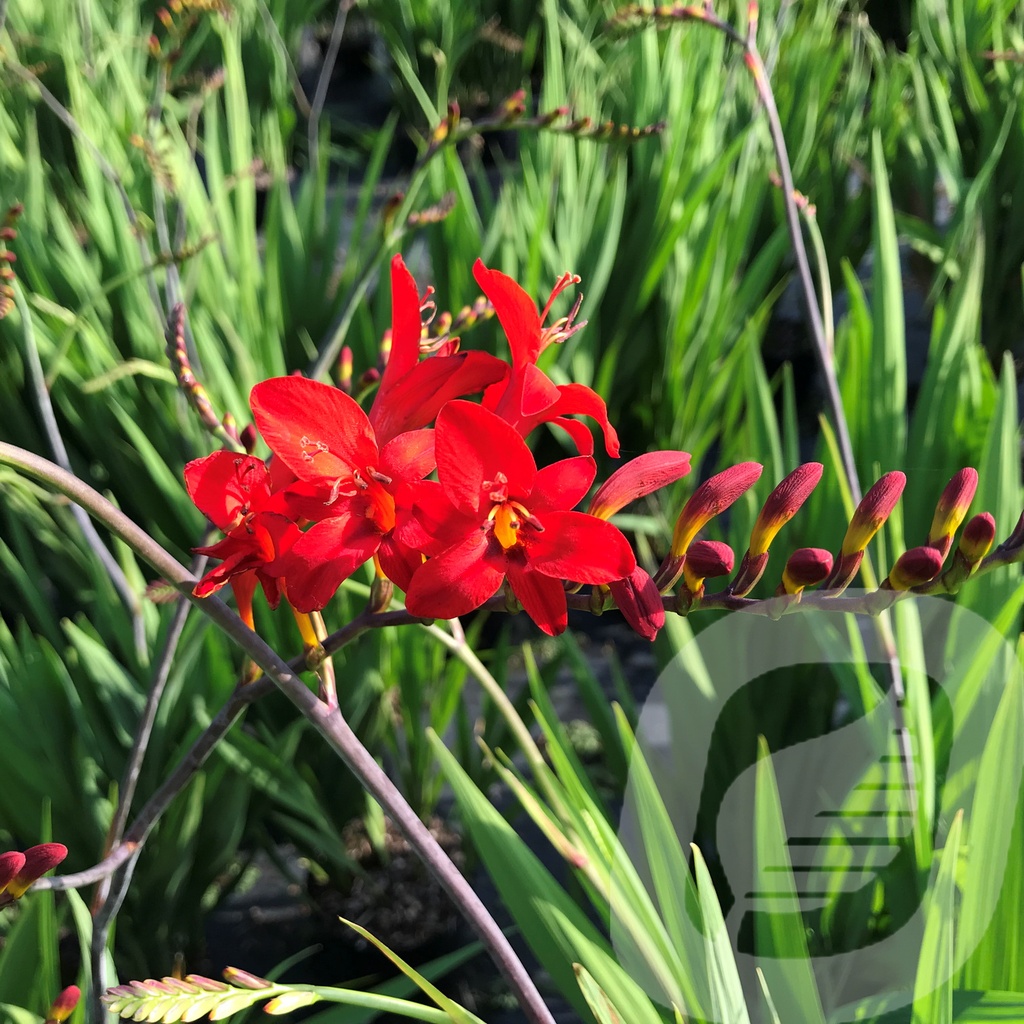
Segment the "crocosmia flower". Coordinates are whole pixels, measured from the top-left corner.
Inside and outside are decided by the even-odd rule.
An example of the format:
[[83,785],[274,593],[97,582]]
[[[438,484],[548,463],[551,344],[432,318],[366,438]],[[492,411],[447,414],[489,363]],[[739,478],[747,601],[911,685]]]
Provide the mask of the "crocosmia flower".
[[286,513],[285,497],[274,493],[272,474],[263,462],[255,457],[227,451],[219,451],[186,465],[184,473],[187,490],[194,503],[226,536],[219,543],[195,550],[223,560],[202,578],[193,590],[197,597],[208,597],[230,582],[242,617],[252,628],[252,597],[258,582],[262,585],[270,605],[275,608],[280,600],[279,573],[270,568],[301,534]]
[[[560,288],[556,288],[543,313],[539,314],[533,301],[520,285],[503,273],[488,268],[478,259],[473,268],[475,279],[491,303],[508,339],[512,355],[512,371],[508,380],[494,385],[484,392],[483,405],[511,423],[523,437],[543,423],[553,423],[567,432],[582,455],[591,455],[594,449],[593,437],[586,425],[569,417],[583,414],[597,420],[604,434],[605,446],[609,456],[618,457],[619,444],[616,432],[609,421],[606,406],[602,398],[590,388],[580,384],[555,385],[536,364],[541,353],[551,342],[567,337],[571,330],[562,331],[543,328],[543,320]],[[563,287],[571,278],[567,276],[559,284]]]
[[277,568],[287,578],[289,602],[301,613],[324,608],[344,579],[370,558],[378,554],[385,572],[400,585],[408,580],[409,553],[394,540],[393,531],[406,487],[433,470],[433,438],[431,430],[410,431],[397,436],[379,448],[371,423],[359,405],[336,387],[297,377],[267,379],[253,388],[250,401],[256,423],[266,443],[300,481],[291,487],[290,507],[315,524],[297,539]]
[[399,434],[425,425],[434,419],[446,401],[477,392],[505,378],[509,371],[508,365],[490,354],[476,351],[433,355],[421,361],[422,305],[415,282],[399,254],[391,262],[392,316],[391,347],[377,393],[368,415],[378,444],[383,445]]
[[588,491],[597,470],[592,457],[570,458],[538,470],[534,458],[515,427],[487,409],[464,401],[449,402],[438,415],[434,439],[439,484],[424,483],[418,488],[414,512],[431,541],[424,549],[433,556],[414,573],[405,604],[414,615],[432,618],[452,618],[474,610],[496,594],[506,580],[525,610],[544,632],[555,636],[567,627],[567,607],[563,580],[589,584],[604,584],[629,577],[637,563],[626,538],[611,524],[588,514],[570,511]]

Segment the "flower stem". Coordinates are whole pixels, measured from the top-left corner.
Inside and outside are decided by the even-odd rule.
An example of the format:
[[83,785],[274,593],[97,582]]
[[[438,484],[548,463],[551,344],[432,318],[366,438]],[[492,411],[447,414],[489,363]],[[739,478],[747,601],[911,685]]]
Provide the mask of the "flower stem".
[[390,779],[348,725],[338,708],[328,707],[312,693],[293,669],[217,597],[198,599],[191,594],[196,579],[154,539],[86,483],[48,460],[0,441],[0,462],[11,466],[59,490],[105,524],[164,577],[181,591],[252,658],[273,682],[323,736],[365,788],[389,814],[413,848],[472,925],[507,980],[529,1019],[537,1024],[553,1024],[552,1017],[532,979],[487,908]]

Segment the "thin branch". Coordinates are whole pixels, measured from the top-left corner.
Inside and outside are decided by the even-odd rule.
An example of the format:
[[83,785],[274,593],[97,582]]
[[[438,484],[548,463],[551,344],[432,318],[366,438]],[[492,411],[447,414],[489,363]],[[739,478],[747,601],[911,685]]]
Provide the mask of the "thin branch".
[[[126,768],[118,792],[118,804],[109,830],[105,847],[107,852],[119,846],[123,835],[160,703],[191,605],[183,597],[179,597],[136,732]],[[138,846],[125,864],[101,881],[92,902],[93,924],[90,945],[91,982],[89,998],[89,1019],[98,1024],[106,1018],[101,996],[108,986],[106,949],[112,924],[126,896],[142,846]],[[190,571],[201,574],[207,558],[201,554],[194,561]]]
[[262,677],[256,681],[237,685],[231,696],[171,773],[153,794],[136,817],[118,845],[100,862],[82,871],[40,879],[32,888],[61,890],[82,888],[99,883],[123,867],[143,846],[153,827],[173,800],[201,768],[213,750],[230,730],[246,707],[274,690],[273,681],[266,677]]
[[165,578],[181,590],[253,660],[323,736],[364,787],[394,821],[406,839],[476,931],[507,980],[529,1019],[540,1024],[553,1024],[552,1017],[534,983],[503,932],[482,901],[374,758],[360,741],[337,708],[328,708],[312,693],[293,669],[218,598],[196,599],[191,591],[196,579],[159,544],[95,490],[54,463],[0,441],[0,460],[58,489],[98,518],[127,542]]
[[319,140],[320,118],[323,108],[340,47],[349,11],[353,4],[353,0],[339,0],[338,6],[328,46],[318,80],[308,118],[307,129],[310,168],[315,171],[319,164]]
[[[32,317],[20,285],[14,282],[15,302],[22,320],[25,355],[29,379],[47,440],[57,464],[68,473],[72,473],[70,460],[60,432],[45,379],[35,339]],[[103,541],[90,518],[76,503],[71,510],[86,542],[97,558],[120,596],[131,618],[133,639],[136,657],[141,664],[145,664],[147,657],[145,626],[140,598],[133,589],[121,567]]]

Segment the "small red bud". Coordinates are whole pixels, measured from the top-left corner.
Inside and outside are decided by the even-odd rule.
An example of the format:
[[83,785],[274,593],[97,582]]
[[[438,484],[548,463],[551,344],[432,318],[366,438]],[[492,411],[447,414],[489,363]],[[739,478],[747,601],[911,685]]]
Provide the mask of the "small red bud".
[[995,540],[996,526],[994,518],[990,513],[985,512],[972,517],[965,527],[959,543],[959,551],[968,563],[972,565],[982,560],[991,548]]
[[67,847],[59,843],[48,843],[34,846],[24,852],[24,865],[6,887],[6,892],[17,900],[29,887],[44,874],[60,864],[66,857],[68,852]]
[[813,548],[802,548],[794,552],[789,558],[784,569],[781,588],[785,594],[797,594],[806,587],[819,585],[827,578],[833,567],[833,559],[831,553],[823,549]]
[[246,453],[252,455],[255,449],[258,436],[255,426],[249,423],[241,432],[239,436],[239,440]]
[[928,582],[940,572],[944,560],[942,554],[933,547],[922,546],[909,550],[900,556],[882,587],[896,591],[905,591]]
[[71,1015],[78,1003],[81,995],[80,990],[77,986],[72,985],[65,988],[58,996],[51,1006],[47,1017],[46,1024],[61,1024]]
[[23,853],[15,851],[0,854],[0,893],[4,892],[9,884],[18,874],[22,869],[25,863],[25,857]]

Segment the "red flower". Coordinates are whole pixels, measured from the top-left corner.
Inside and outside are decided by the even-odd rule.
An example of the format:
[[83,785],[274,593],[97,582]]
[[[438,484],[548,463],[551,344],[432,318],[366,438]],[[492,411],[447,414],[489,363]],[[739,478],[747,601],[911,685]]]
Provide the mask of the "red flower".
[[297,377],[267,379],[254,387],[249,400],[262,438],[300,481],[288,491],[289,509],[314,523],[312,528],[299,536],[275,568],[288,580],[288,599],[301,613],[324,608],[344,579],[377,553],[385,572],[401,586],[409,581],[411,554],[392,536],[399,510],[412,500],[409,485],[433,470],[433,431],[421,430],[400,434],[379,448],[370,421],[357,403],[336,387]]
[[523,437],[542,423],[553,422],[569,433],[581,455],[591,455],[594,450],[593,438],[585,425],[568,417],[572,415],[585,415],[596,419],[603,430],[608,455],[618,457],[619,445],[616,433],[609,421],[604,401],[590,388],[580,384],[556,385],[535,365],[541,353],[551,342],[567,337],[573,328],[544,330],[543,322],[553,300],[562,288],[574,279],[567,275],[560,281],[540,316],[533,301],[517,283],[505,274],[488,268],[478,258],[473,269],[476,280],[492,304],[508,339],[512,354],[512,373],[507,381],[488,387],[482,403],[515,427]]
[[275,608],[280,600],[279,575],[271,567],[301,534],[285,513],[285,499],[281,493],[275,496],[271,473],[260,459],[227,451],[219,451],[187,464],[184,471],[186,486],[194,504],[227,536],[218,543],[195,550],[222,560],[220,564],[206,574],[193,590],[197,597],[208,597],[230,581],[242,619],[253,626],[252,598],[257,582],[261,583],[270,606]]
[[437,417],[435,446],[439,485],[420,484],[415,510],[432,542],[433,557],[415,571],[407,594],[406,607],[415,615],[450,619],[475,609],[495,594],[506,579],[529,615],[546,634],[555,635],[567,628],[567,608],[563,580],[600,585],[631,576],[637,564],[627,541],[615,527],[591,515],[570,511],[588,491],[596,471],[593,459],[585,456],[567,459],[539,470],[528,448],[513,426],[489,410],[467,402],[449,402]]
[[399,254],[391,261],[392,319],[390,353],[368,419],[374,430],[378,444],[383,445],[399,434],[431,422],[445,403],[452,399],[478,392],[508,376],[508,365],[486,352],[467,352],[433,356],[420,362],[422,329],[421,310],[422,305],[415,282]]

